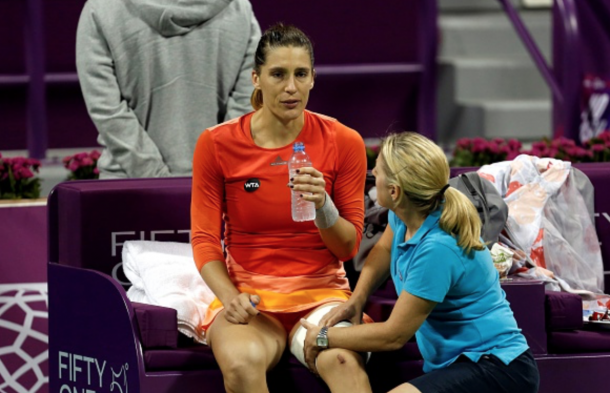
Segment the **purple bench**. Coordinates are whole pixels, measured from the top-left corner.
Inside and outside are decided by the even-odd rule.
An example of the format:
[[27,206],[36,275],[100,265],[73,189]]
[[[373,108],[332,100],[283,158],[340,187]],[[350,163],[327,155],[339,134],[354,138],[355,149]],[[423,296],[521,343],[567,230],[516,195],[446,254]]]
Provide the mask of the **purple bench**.
[[[121,245],[125,240],[139,239],[189,242],[190,178],[175,178],[61,183],[49,197],[49,353],[50,391],[60,391],[63,386],[79,389],[108,389],[113,386],[132,392],[223,392],[222,377],[209,348],[191,343],[177,335],[175,310],[132,303],[127,299],[124,285],[128,285],[121,268]],[[597,386],[610,366],[610,331],[584,329],[582,322],[582,307],[578,296],[546,292],[541,282],[516,280],[502,285],[516,317],[536,357],[541,373],[541,392],[571,392],[583,388]],[[374,354],[367,368],[375,391],[385,391],[422,373],[422,360],[415,342],[410,342],[400,351]],[[287,353],[281,363],[268,375],[271,391],[326,392],[328,388]],[[379,321],[391,313],[395,297],[390,284],[379,290],[368,306],[367,312]],[[602,218],[610,205],[598,197],[610,176],[606,165],[581,166],[596,186],[596,207]],[[601,240],[610,239],[610,232],[603,221],[597,220]]]
[[[128,284],[121,267],[121,246],[124,241],[134,239],[177,241],[188,242],[191,180],[187,178],[160,179],[68,182],[56,186],[49,199],[49,264],[48,271],[49,293],[49,351],[50,391],[59,391],[64,386],[79,389],[106,388],[120,380],[122,390],[128,384],[130,392],[224,392],[221,374],[208,347],[189,343],[177,334],[175,310],[132,303],[127,298],[123,284]],[[387,390],[421,373],[422,361],[418,351],[408,345],[402,352],[375,355],[370,363],[371,379],[377,392]],[[287,352],[282,362],[269,376],[269,384],[275,391],[326,392],[328,388]]]

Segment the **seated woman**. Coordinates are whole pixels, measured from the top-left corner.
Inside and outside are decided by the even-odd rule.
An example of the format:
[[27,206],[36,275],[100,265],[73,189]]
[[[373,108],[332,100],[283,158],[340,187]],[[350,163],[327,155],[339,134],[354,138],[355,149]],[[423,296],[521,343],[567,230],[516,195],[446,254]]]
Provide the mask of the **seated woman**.
[[[288,343],[303,364],[302,341],[305,335],[295,336],[296,330],[305,330],[297,323],[304,317],[316,323],[333,307],[347,300],[351,294],[342,261],[350,259],[357,252],[362,234],[364,211],[363,201],[366,170],[365,144],[359,134],[334,119],[305,110],[310,91],[314,85],[313,50],[309,38],[295,27],[278,24],[266,31],[258,44],[252,78],[255,89],[252,98],[254,112],[207,130],[200,135],[194,156],[192,204],[192,242],[196,264],[203,278],[217,297],[208,310],[204,325],[207,340],[221,369],[227,392],[267,392],[266,372],[278,363]],[[361,356],[351,350],[333,349],[318,358],[318,371],[333,392],[369,392],[370,387]],[[291,190],[302,192],[301,197],[316,204],[316,221],[294,222],[291,216]],[[302,142],[313,166],[300,169],[299,175],[289,180],[287,164],[295,142]],[[221,230],[224,218],[226,260],[221,245]]]
[[[430,140],[416,133],[403,133],[388,137],[381,147],[374,171],[379,204],[390,209],[387,228],[379,241],[370,252],[352,297],[324,317],[317,326],[305,320],[301,322],[308,330],[304,349],[306,361],[311,369],[315,370],[315,359],[327,352],[316,345],[316,340],[323,341],[324,346],[331,349],[342,348],[354,351],[383,351],[399,349],[415,334],[424,362],[424,375],[396,388],[391,392],[513,392],[518,393],[537,392],[539,379],[536,363],[507,303],[489,252],[480,239],[480,220],[475,208],[465,195],[448,185],[449,169],[444,152]],[[399,297],[388,320],[384,322],[337,329],[329,326],[346,318],[358,325],[367,297],[391,275]]]

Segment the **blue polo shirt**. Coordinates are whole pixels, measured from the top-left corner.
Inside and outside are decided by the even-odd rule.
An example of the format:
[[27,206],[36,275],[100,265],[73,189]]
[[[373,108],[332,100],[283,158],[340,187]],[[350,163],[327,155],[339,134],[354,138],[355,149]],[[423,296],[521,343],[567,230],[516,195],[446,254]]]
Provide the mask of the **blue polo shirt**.
[[409,241],[405,242],[406,225],[390,210],[388,219],[394,234],[391,257],[391,273],[398,295],[405,291],[418,297],[439,303],[416,332],[417,343],[424,360],[424,373],[449,366],[462,354],[476,362],[484,355],[494,354],[506,365],[528,349],[525,338],[520,332],[499,281],[499,277],[488,250],[473,251],[468,255],[458,246],[457,240],[439,227],[441,210],[439,209],[427,217],[423,224]]

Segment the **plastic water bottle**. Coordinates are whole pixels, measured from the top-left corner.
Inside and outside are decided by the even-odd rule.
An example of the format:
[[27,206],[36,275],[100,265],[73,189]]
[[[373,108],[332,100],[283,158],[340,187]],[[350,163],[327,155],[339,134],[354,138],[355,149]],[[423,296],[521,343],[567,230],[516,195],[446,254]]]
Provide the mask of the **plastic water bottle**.
[[[293,220],[297,222],[310,221],[315,219],[315,204],[300,197],[301,194],[306,195],[311,195],[311,193],[293,190],[291,194],[291,207]],[[297,176],[296,170],[305,167],[311,167],[312,165],[311,161],[305,151],[305,145],[301,142],[295,142],[293,148],[293,153],[288,162],[289,175],[289,179]]]

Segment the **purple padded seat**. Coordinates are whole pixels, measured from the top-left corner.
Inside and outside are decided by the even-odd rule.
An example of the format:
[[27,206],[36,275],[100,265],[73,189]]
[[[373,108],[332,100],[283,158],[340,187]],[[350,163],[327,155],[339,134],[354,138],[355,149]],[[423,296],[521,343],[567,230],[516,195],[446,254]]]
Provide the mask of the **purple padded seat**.
[[[144,359],[147,370],[152,371],[200,370],[219,368],[211,350],[209,346],[192,343],[187,337],[180,335],[178,348],[166,349],[148,349],[144,350]],[[414,339],[405,345],[401,350],[383,353],[376,353],[372,355],[371,362],[374,364],[385,364],[406,361],[417,361],[423,359]],[[279,365],[276,367],[283,368],[299,368],[303,367],[296,358],[286,350]]]
[[379,295],[376,291],[374,295],[370,296],[370,297],[365,308],[365,313],[369,316],[376,322],[382,322],[387,320],[391,313],[393,309],[396,302],[396,299],[387,298]]
[[63,214],[50,217],[49,249],[50,260],[63,265],[91,269],[102,272],[124,284],[129,284],[122,271],[121,245],[128,240],[151,240],[184,242],[189,241],[191,178],[169,178],[162,181],[158,179],[136,179],[105,181],[98,180],[63,183],[54,190],[57,207],[49,206],[51,211],[61,211]]
[[582,311],[582,301],[579,295],[561,292],[546,291],[545,298],[545,306],[549,353],[558,354],[572,354],[588,352],[610,352],[610,331],[600,326],[589,324],[583,326]]
[[147,370],[152,371],[168,371],[218,369],[218,365],[209,346],[199,344],[189,346],[172,349],[154,349],[144,351],[144,360]]
[[190,338],[180,334],[177,329],[177,311],[174,309],[146,304],[132,302],[137,319],[141,342],[144,352],[144,360],[147,370],[156,371],[195,370],[216,369],[219,368],[211,350],[208,346],[194,343]]
[[[548,341],[549,351],[555,354],[572,354],[598,352],[610,352],[610,330],[599,328],[596,330],[582,330],[560,331],[552,331],[548,333],[549,339]],[[586,329],[597,329],[595,325]]]
[[582,301],[579,295],[561,292],[546,291],[545,300],[546,324],[547,328],[549,352],[559,354],[571,354],[589,352],[610,352],[610,331],[600,326],[589,324],[583,326],[582,311]]
[[[179,334],[177,330],[176,310],[162,307],[132,302],[138,323],[144,354],[144,360],[147,370],[156,371],[195,370],[214,369],[218,367],[211,350],[208,346],[193,343],[191,339]],[[384,363],[411,360],[421,360],[422,356],[414,340],[410,340],[401,350],[385,353],[377,353],[372,356],[376,363]],[[380,309],[377,313],[370,313],[378,320],[386,320],[385,316],[389,315],[395,301],[391,299],[378,298],[378,302],[373,303],[373,310]],[[279,366],[288,367],[302,367],[296,358],[286,351]]]
[[146,304],[132,302],[139,328],[141,342],[143,349],[164,348],[178,348],[178,343],[177,316],[177,311],[174,309]]
[[548,330],[571,330],[580,329],[584,326],[582,317],[583,313],[582,298],[578,295],[562,292],[546,291],[545,296],[545,302],[546,324]]
[[[544,283],[540,281],[534,281],[515,278],[510,281],[506,281],[501,284],[518,324],[526,338],[533,354],[547,354],[547,335],[545,330],[544,289]],[[374,321],[385,321],[389,316],[396,301],[396,294],[391,278],[387,283],[369,299],[365,311]],[[408,359],[421,358],[421,355],[417,356],[413,350],[403,349],[400,353]]]

